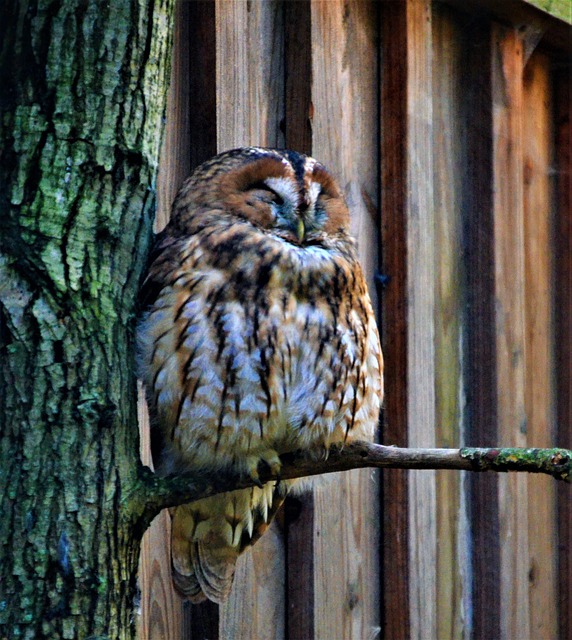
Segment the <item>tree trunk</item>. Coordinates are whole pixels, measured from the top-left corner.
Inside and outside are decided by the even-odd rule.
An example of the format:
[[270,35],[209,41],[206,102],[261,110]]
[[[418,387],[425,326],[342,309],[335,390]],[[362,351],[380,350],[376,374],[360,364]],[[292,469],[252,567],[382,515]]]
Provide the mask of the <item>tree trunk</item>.
[[173,0],[127,0],[104,2],[93,0],[24,0],[5,3],[0,29],[1,120],[0,177],[0,536],[0,638],[83,638],[101,636],[126,639],[134,635],[133,605],[141,528],[127,506],[139,472],[133,342],[135,297],[151,234],[156,170],[167,91]]

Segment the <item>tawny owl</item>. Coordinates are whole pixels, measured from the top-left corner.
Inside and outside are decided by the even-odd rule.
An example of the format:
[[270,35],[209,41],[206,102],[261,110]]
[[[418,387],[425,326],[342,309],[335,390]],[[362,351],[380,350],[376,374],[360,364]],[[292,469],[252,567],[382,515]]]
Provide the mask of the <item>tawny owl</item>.
[[[349,213],[339,186],[322,164],[297,152],[257,148],[241,148],[220,154],[199,167],[184,184],[175,201],[171,221],[158,238],[142,293],[147,305],[139,326],[140,367],[156,432],[162,437],[157,470],[163,474],[187,468],[195,470],[235,468],[248,471],[255,480],[261,460],[278,471],[280,455],[291,450],[326,451],[331,444],[372,439],[382,398],[382,355],[372,308],[353,239],[349,236]],[[221,603],[230,592],[237,556],[260,537],[281,504],[292,482],[270,482],[263,486],[222,494],[174,509],[172,525],[172,576],[179,591],[196,603],[206,598]]]

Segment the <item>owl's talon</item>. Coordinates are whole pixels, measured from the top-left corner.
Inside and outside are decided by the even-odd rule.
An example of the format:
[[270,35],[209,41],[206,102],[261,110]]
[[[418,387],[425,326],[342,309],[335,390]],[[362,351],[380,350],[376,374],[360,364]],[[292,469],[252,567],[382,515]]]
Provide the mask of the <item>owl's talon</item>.
[[252,456],[247,459],[246,464],[246,470],[250,478],[254,483],[257,487],[262,488],[263,484],[260,479],[258,469],[259,457]]
[[246,461],[246,470],[250,478],[259,488],[263,488],[263,483],[261,482],[258,468],[261,462],[267,465],[272,475],[279,475],[281,468],[281,462],[277,452],[272,449],[261,454],[249,456]]
[[277,452],[275,450],[271,450],[260,456],[260,460],[262,461],[268,466],[272,475],[279,475],[281,470],[282,464]]

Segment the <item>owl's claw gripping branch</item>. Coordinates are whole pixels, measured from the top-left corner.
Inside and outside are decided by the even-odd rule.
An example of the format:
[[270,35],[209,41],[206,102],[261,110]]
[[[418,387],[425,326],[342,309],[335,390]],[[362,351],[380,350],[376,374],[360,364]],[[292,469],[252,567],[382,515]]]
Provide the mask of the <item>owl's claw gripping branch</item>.
[[[254,485],[261,488],[265,485],[260,478],[260,473],[259,468],[263,469],[265,465],[269,469],[272,476],[279,478],[282,464],[277,452],[272,449],[270,449],[259,455],[253,455],[247,458],[246,463],[246,470]],[[260,463],[264,464],[260,468]]]
[[[572,451],[564,449],[504,448],[422,449],[394,447],[364,442],[355,442],[344,446],[333,445],[327,460],[310,459],[307,455],[299,451],[286,454],[280,457],[281,466],[269,465],[268,469],[260,471],[259,480],[263,483],[273,480],[283,480],[360,468],[444,469],[475,471],[522,471],[547,474],[569,483],[572,478]],[[231,471],[225,474],[217,470],[160,477],[143,466],[138,493],[132,495],[132,501],[140,506],[143,522],[148,523],[164,508],[180,505],[220,493],[256,485],[256,481],[247,471],[241,474]]]

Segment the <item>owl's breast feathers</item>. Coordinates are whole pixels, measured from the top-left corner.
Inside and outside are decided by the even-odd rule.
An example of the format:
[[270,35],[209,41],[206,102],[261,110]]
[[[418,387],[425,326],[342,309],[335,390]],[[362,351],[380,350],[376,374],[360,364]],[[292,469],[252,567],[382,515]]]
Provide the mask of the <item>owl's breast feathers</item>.
[[264,231],[254,229],[250,223],[214,212],[199,216],[193,234],[180,238],[164,235],[156,249],[156,255],[143,289],[155,295],[140,327],[142,373],[151,397],[152,407],[168,444],[170,465],[182,460],[205,466],[233,463],[269,447],[279,452],[315,446],[327,448],[331,442],[372,438],[381,399],[381,350],[368,294],[352,240],[345,232],[306,247],[295,246]]

